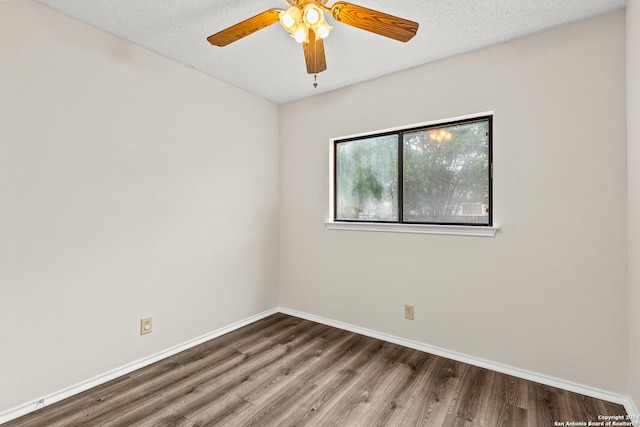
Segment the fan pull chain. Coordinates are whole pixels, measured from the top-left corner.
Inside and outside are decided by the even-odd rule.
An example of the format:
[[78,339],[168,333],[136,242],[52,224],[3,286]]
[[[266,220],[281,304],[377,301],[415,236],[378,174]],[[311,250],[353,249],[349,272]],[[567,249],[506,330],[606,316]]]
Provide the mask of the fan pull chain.
[[313,84],[314,88],[317,88],[318,85],[317,80],[317,74],[315,74],[314,77],[314,82]]

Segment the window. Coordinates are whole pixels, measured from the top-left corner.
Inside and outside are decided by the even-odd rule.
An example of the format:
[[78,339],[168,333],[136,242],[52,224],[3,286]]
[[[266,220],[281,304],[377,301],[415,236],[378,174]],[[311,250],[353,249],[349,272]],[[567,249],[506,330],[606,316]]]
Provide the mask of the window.
[[491,167],[492,115],[486,115],[477,117],[412,127],[374,134],[337,139],[333,140],[333,222],[350,222],[478,226],[492,226]]

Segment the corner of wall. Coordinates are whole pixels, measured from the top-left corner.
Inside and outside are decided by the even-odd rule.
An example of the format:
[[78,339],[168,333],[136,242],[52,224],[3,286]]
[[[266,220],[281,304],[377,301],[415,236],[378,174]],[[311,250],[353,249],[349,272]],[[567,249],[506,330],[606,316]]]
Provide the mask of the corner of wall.
[[626,44],[627,126],[627,229],[628,313],[629,366],[628,370],[628,391],[630,398],[636,406],[640,403],[640,312],[638,308],[640,304],[640,265],[637,261],[640,255],[640,124],[636,119],[640,114],[640,0],[628,0],[626,12]]

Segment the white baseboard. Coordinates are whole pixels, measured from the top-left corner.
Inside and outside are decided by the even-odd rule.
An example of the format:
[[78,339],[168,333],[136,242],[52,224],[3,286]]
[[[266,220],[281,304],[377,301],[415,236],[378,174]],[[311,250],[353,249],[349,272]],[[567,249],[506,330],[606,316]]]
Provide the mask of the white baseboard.
[[268,316],[277,313],[277,309],[274,308],[234,323],[178,345],[113,370],[88,380],[35,400],[34,402],[24,404],[4,412],[0,413],[0,424],[7,422],[32,412],[38,409],[52,404],[97,386],[171,356],[242,327]]
[[[461,362],[517,377],[623,405],[628,414],[634,417],[640,416],[640,412],[633,401],[629,397],[545,375],[478,358],[460,353],[364,328],[338,321],[283,307],[268,310],[168,349],[62,390],[4,412],[0,414],[0,424],[4,423],[24,415],[112,380],[220,336],[278,312],[379,339]],[[633,425],[640,426],[640,421]]]
[[[634,403],[629,397],[569,381],[498,363],[433,346],[364,328],[338,321],[283,307],[279,307],[279,312],[367,336],[450,359],[539,383],[596,398],[622,405],[630,416],[637,417],[640,413]],[[640,426],[640,422],[634,425]]]
[[640,427],[640,412],[632,399],[629,397],[624,405],[625,409],[629,415],[633,417],[634,419],[632,424],[636,427]]

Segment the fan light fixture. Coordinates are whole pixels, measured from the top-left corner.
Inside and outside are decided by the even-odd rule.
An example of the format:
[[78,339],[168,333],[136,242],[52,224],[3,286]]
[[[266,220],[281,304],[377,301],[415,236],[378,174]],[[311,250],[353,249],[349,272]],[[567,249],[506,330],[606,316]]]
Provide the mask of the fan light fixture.
[[281,24],[285,30],[291,33],[295,28],[301,20],[301,12],[297,7],[293,6],[287,10],[280,13],[279,18]]
[[309,4],[305,5],[304,9],[303,18],[306,25],[310,27],[314,27],[318,25],[323,15],[322,11],[314,4]]
[[277,22],[302,46],[308,74],[317,74],[327,69],[324,44],[324,39],[328,36],[332,29],[325,19],[325,12],[330,13],[334,21],[402,42],[406,42],[416,35],[419,23],[340,0],[335,2],[330,6],[326,4],[329,0],[286,0],[290,6],[287,10],[272,8],[265,11],[207,37],[207,41],[212,45],[221,47],[226,46]]
[[302,9],[298,6],[291,6],[288,10],[280,12],[279,16],[279,20],[283,28],[299,43],[303,43],[308,41],[308,32],[311,28],[321,38],[326,38],[333,27],[328,24],[325,19],[323,10],[315,4],[308,2]]

